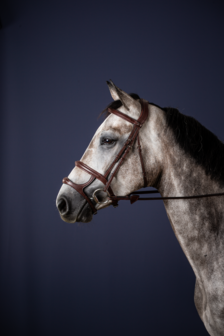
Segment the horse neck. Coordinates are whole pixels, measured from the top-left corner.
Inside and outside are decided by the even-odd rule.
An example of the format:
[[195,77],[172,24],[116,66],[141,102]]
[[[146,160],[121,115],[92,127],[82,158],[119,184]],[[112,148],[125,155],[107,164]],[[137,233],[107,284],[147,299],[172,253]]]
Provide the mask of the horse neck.
[[[167,196],[173,194],[173,196],[182,196],[204,194],[214,193],[219,192],[223,192],[224,186],[222,186],[214,180],[213,180],[206,174],[205,170],[201,165],[197,164],[194,158],[184,152],[185,151],[178,146],[173,139],[167,143],[163,146],[165,155],[164,154],[163,161],[162,176],[159,185],[160,190],[162,194]],[[212,201],[217,202],[217,198],[213,198]]]
[[[212,197],[195,199],[169,200],[164,201],[167,214],[177,238],[182,248],[193,268],[197,277],[198,271],[204,266],[205,262],[209,263],[209,256],[217,254],[217,249],[221,247],[224,234],[224,206],[223,208],[224,197],[217,197]],[[171,132],[164,140],[162,146],[164,151],[163,168],[158,188],[162,196],[185,196],[224,192],[224,186],[221,186],[207,175],[202,167],[198,165],[192,157],[188,155],[176,144]]]

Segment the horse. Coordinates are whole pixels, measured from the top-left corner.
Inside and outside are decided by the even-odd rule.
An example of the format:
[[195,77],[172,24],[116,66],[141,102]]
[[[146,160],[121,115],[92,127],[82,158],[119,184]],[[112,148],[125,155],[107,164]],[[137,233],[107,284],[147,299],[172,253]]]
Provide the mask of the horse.
[[182,114],[175,108],[162,108],[141,98],[136,94],[127,94],[111,81],[107,83],[113,100],[104,111],[105,119],[97,130],[80,161],[76,161],[76,166],[64,180],[56,200],[56,205],[62,220],[69,223],[82,222],[90,222],[94,214],[101,209],[112,205],[117,206],[119,199],[128,199],[133,202],[139,199],[135,191],[147,186],[156,188],[161,195],[170,222],[175,235],[193,270],[196,277],[194,300],[197,311],[207,330],[211,336],[224,336],[224,216],[223,197],[214,197],[223,195],[224,187],[224,144],[211,132],[193,118]]

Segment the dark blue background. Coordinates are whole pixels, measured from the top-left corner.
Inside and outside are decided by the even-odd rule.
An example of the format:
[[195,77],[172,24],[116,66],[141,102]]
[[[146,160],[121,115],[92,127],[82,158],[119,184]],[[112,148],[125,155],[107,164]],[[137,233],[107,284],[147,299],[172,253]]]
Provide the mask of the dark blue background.
[[224,141],[223,130],[224,111],[223,106],[224,50],[224,9],[221,1],[81,1],[34,0],[30,1],[2,0],[0,7],[0,16],[3,27],[0,31],[1,111],[1,223],[0,249],[1,293],[1,335],[48,336],[70,335],[85,336],[143,335],[201,336],[207,333],[196,311],[193,300],[195,277],[176,239],[169,223],[162,203],[136,203],[132,206],[124,202],[116,209],[110,208],[100,211],[90,224],[68,224],[61,221],[55,206],[55,201],[63,177],[68,175],[74,165],[74,161],[80,158],[102,120],[97,119],[98,114],[111,100],[105,81],[111,78],[116,84],[127,92],[137,92],[141,97],[160,105],[176,107],[182,112],[195,117]]

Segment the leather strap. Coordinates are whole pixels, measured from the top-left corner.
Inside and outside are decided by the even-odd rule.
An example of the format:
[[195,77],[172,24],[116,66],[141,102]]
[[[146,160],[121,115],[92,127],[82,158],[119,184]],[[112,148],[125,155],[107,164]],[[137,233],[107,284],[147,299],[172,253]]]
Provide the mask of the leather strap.
[[[97,178],[99,180],[105,185],[107,184],[107,180],[105,176],[96,171],[92,168],[84,163],[80,161],[75,161],[75,166],[83,170],[89,174],[93,177]],[[109,186],[108,191],[111,196],[114,196],[113,190],[112,190],[111,186]],[[115,207],[116,206],[118,205],[117,201],[114,200],[112,203]],[[90,184],[89,182],[88,186]]]
[[118,170],[122,164],[125,158],[129,152],[133,145],[134,141],[138,134],[137,130],[137,126],[135,125],[133,128],[133,134],[131,139],[129,136],[129,141],[126,145],[126,148],[122,155],[118,164],[116,168],[112,174],[104,189],[106,191],[109,187],[112,181],[112,180],[116,174]]
[[143,177],[144,183],[144,188],[147,187],[147,182],[145,169],[142,155],[142,151],[140,143],[139,134],[138,135],[137,139],[138,141],[138,147],[140,159],[141,164],[142,168]]
[[89,174],[94,176],[98,179],[104,184],[108,183],[107,182],[106,178],[103,175],[96,171],[92,168],[84,163],[80,161],[75,161],[75,167],[76,165],[79,169],[80,168]]
[[224,193],[203,194],[201,195],[182,196],[178,196],[162,197],[151,197],[141,198],[140,199],[139,194],[143,194],[160,193],[157,191],[140,191],[138,192],[134,192],[128,196],[114,196],[109,198],[112,200],[118,200],[116,201],[123,200],[129,200],[131,204],[132,204],[138,200],[138,201],[142,201],[163,200],[173,200],[188,199],[192,199],[209,197],[220,196],[224,196]]
[[116,115],[129,122],[139,127],[142,127],[142,125],[138,120],[134,119],[123,113],[117,110],[116,110],[109,108],[108,107],[108,112]]
[[[136,138],[138,135],[140,128],[144,124],[148,117],[148,104],[146,101],[140,100],[140,101],[142,108],[140,116],[137,121],[137,125],[135,122],[136,120],[124,114],[119,111],[111,109],[107,110],[112,113],[117,115],[127,121],[131,122],[134,126],[124,146],[120,151],[116,158],[112,163],[107,171],[106,170],[105,176],[108,176],[119,159],[120,159],[120,161],[117,166],[115,170],[112,174],[104,189],[105,191],[110,188],[109,187],[113,179],[124,160],[127,155],[132,147]],[[141,153],[139,148],[140,161],[142,166],[143,172],[145,172],[143,160],[141,156]],[[144,176],[144,184],[146,187],[147,183],[145,175]]]
[[78,192],[86,199],[90,206],[94,214],[98,212],[97,211],[94,205],[86,194],[85,195],[84,188],[91,184],[95,178],[94,176],[91,176],[89,180],[86,183],[82,184],[77,184],[73,182],[68,178],[67,177],[63,178],[62,182],[70,186]]

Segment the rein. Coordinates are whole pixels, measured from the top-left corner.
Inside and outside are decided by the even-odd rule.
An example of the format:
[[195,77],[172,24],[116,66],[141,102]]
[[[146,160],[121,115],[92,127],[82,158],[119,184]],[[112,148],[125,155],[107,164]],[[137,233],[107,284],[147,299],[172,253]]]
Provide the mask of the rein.
[[149,191],[140,191],[134,192],[127,196],[119,196],[111,197],[112,201],[113,199],[120,200],[129,200],[131,203],[132,205],[135,201],[154,200],[166,200],[173,199],[171,200],[186,199],[192,199],[209,197],[218,196],[223,196],[224,194],[224,193],[203,194],[201,195],[183,196],[179,196],[161,197],[149,197],[139,198],[139,194],[156,194],[160,192],[156,190],[151,190]]
[[[90,179],[86,183],[80,184],[73,183],[67,176],[62,181],[63,183],[69,185],[83,196],[89,204],[92,210],[93,214],[97,214],[97,209],[92,201],[94,200],[97,206],[108,204],[112,200],[112,206],[117,207],[120,200],[128,200],[132,204],[137,201],[151,200],[164,200],[191,199],[224,195],[224,193],[219,193],[189,196],[165,197],[150,197],[140,198],[139,195],[146,194],[155,194],[160,192],[156,190],[133,192],[126,196],[118,196],[114,195],[111,185],[113,179],[127,155],[133,147],[136,139],[138,144],[137,146],[141,164],[144,183],[145,188],[147,185],[146,175],[139,136],[139,131],[144,124],[148,117],[148,102],[143,100],[139,100],[142,107],[140,117],[136,120],[117,110],[108,108],[108,112],[114,114],[127,121],[133,124],[133,128],[129,136],[124,145],[116,156],[109,167],[103,175],[93,169],[81,161],[76,161],[74,165],[90,174]],[[94,191],[92,197],[90,197],[83,191],[96,179],[100,180],[105,186],[104,188],[99,188]],[[101,191],[106,192],[108,197],[106,201],[100,202],[96,194]]]

